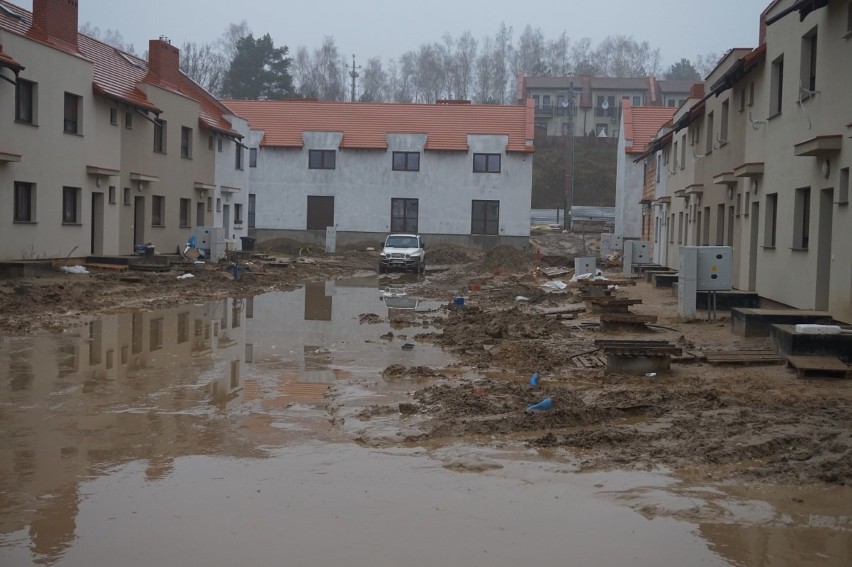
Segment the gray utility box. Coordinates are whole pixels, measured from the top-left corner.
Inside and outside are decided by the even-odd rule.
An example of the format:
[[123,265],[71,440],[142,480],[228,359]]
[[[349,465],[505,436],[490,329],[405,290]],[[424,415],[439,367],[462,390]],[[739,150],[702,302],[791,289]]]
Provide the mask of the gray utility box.
[[226,237],[224,228],[202,227],[198,227],[195,232],[196,240],[196,247],[204,252],[206,259],[215,262],[225,256],[226,246]]
[[732,287],[732,248],[727,246],[703,246],[697,247],[697,291],[729,291]]
[[620,251],[623,249],[623,239],[622,235],[617,235],[610,233],[601,233],[600,256],[602,258],[608,258],[613,252]]
[[594,274],[596,273],[596,257],[575,257],[574,261],[575,267],[575,275],[580,275],[589,273]]
[[651,263],[652,259],[652,245],[650,241],[626,240],[623,243],[624,250],[623,267],[623,275],[626,277],[632,277],[634,267]]

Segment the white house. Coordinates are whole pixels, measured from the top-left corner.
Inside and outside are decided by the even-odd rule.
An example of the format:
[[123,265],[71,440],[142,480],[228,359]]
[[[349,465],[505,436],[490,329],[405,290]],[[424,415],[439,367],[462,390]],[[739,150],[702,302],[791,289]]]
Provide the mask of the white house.
[[249,170],[250,228],[259,241],[282,236],[315,243],[324,242],[327,227],[335,227],[339,244],[379,240],[391,231],[418,232],[431,237],[427,240],[487,246],[503,244],[525,245],[528,241],[531,192],[534,124],[532,101],[523,106],[474,105],[461,103],[415,104],[351,103],[304,101],[227,101],[222,102],[251,125]]

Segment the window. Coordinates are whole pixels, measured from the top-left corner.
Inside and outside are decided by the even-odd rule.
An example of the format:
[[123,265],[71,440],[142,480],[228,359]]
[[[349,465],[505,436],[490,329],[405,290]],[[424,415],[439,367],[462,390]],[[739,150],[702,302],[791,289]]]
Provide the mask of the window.
[[549,111],[551,110],[551,96],[549,95],[543,95],[542,100],[544,110]]
[[566,106],[565,101],[565,95],[557,95],[557,103],[556,107],[557,112],[557,116],[565,116],[565,110]]
[[223,142],[222,138],[217,138],[217,150],[218,152],[222,152],[223,150]]
[[632,99],[632,105],[635,106],[640,106],[641,104],[641,97],[639,96],[633,96]]
[[670,216],[670,217],[668,225],[669,243],[674,243],[674,226],[675,220],[674,222],[675,216],[673,212]]
[[205,226],[205,204],[202,200],[196,203],[196,226],[199,227]]
[[838,189],[838,198],[837,200],[838,204],[848,204],[849,200],[850,172],[850,167],[840,169]]
[[255,215],[256,207],[256,194],[249,194],[248,209],[248,228],[256,228],[256,219]]
[[64,96],[64,132],[76,134],[81,133],[80,114],[80,97],[76,95],[66,92]]
[[133,127],[133,116],[132,112],[129,111],[125,113],[125,128],[130,129],[134,128]]
[[180,227],[184,228],[190,226],[190,219],[191,199],[180,198]]
[[62,219],[63,224],[80,224],[79,213],[79,200],[81,192],[81,188],[67,187],[63,187]]
[[776,193],[766,195],[766,217],[764,231],[764,248],[774,248],[776,243],[777,208],[777,193]]
[[206,202],[206,209],[209,213],[213,211],[213,198],[211,197],[207,197]]
[[677,244],[683,244],[684,224],[684,213],[679,211],[678,216],[677,239]]
[[726,209],[725,204],[717,204],[716,242],[716,246],[720,246],[724,245],[725,227],[725,211]]
[[673,142],[673,171],[677,171],[678,169],[678,141]]
[[499,201],[493,200],[474,200],[472,203],[472,217],[471,234],[499,235]]
[[114,107],[110,109],[110,116],[109,120],[111,125],[117,125],[118,123],[118,109]]
[[243,205],[238,203],[234,204],[234,224],[243,224]]
[[111,204],[116,204],[116,187],[114,186],[109,186],[108,191],[108,202]]
[[816,90],[817,49],[817,28],[815,27],[802,37],[801,48],[800,83],[801,97],[806,98],[812,95]]
[[602,123],[598,123],[600,124],[596,124],[596,126],[594,134],[596,137],[601,135],[606,136],[608,135],[608,124]]
[[725,100],[722,105],[721,117],[720,132],[720,145],[727,143],[728,139],[728,132],[729,110],[729,100]]
[[670,107],[675,107],[676,105],[676,100],[674,99],[668,99],[667,102],[667,106]]
[[501,154],[493,154],[475,153],[473,157],[473,172],[480,173],[500,173],[501,169]]
[[391,201],[391,232],[418,233],[418,225],[419,199],[392,198]]
[[420,165],[420,152],[393,152],[392,157],[392,169],[395,171],[410,171],[414,172],[419,171]]
[[14,182],[14,209],[13,218],[14,222],[35,222],[35,188],[34,184],[25,182]]
[[217,197],[216,200],[216,212],[221,212],[222,210],[222,199]]
[[793,235],[794,233],[793,249],[807,249],[809,242],[810,206],[811,191],[808,187],[796,189],[795,194]]
[[154,152],[161,153],[166,153],[166,121],[158,119],[154,119]]
[[771,69],[770,88],[770,117],[782,113],[783,88],[784,59],[782,55],[772,63]]
[[243,170],[244,166],[244,162],[243,147],[238,141],[235,145],[235,170]]
[[[186,127],[181,127],[181,158],[192,159],[192,135],[193,129]],[[242,169],[239,166],[238,169]]]
[[256,168],[257,166],[257,159],[258,149],[256,148],[251,148],[249,151],[249,167],[252,168]]
[[685,170],[686,162],[686,146],[687,148],[686,139],[686,134],[683,134],[681,141],[681,155],[680,168]]
[[700,123],[695,123],[690,126],[691,134],[691,139],[690,146],[698,146],[700,139]]
[[336,150],[309,150],[309,169],[336,169]]
[[35,94],[36,88],[34,83],[19,78],[16,83],[16,87],[15,96],[16,96],[15,117],[15,121],[31,124],[35,124]]
[[707,113],[706,124],[707,122],[706,141],[705,154],[709,154],[712,153],[714,145],[713,142],[714,120],[714,116],[713,112]]
[[152,197],[152,226],[157,227],[165,226],[164,220],[165,208],[165,197],[156,195]]
[[131,190],[128,186],[123,189],[123,203],[126,207],[131,205]]

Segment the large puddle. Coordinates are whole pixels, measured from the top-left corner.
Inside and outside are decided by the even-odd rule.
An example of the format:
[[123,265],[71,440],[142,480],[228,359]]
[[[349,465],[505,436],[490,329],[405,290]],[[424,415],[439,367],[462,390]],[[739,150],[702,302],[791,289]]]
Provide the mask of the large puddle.
[[[392,364],[447,369],[454,361],[439,349],[415,341],[415,334],[428,331],[429,313],[440,306],[393,293],[380,294],[375,277],[307,284],[296,291],[112,316],[59,334],[0,340],[0,565],[175,565],[472,565],[505,566],[541,562],[563,565],[848,565],[852,559],[852,492],[838,487],[720,487],[659,472],[577,474],[570,455],[534,452],[508,443],[414,447],[382,443],[383,449],[353,442],[357,420],[341,420],[327,409],[329,387],[334,387],[338,411],[401,400],[420,384],[382,380],[381,371]],[[393,440],[394,430],[369,435]]]

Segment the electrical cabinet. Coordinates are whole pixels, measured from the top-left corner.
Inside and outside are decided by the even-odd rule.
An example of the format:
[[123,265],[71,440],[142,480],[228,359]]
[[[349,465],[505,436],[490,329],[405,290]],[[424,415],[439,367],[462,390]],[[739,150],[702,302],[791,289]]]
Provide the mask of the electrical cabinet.
[[575,275],[580,275],[589,273],[594,274],[596,273],[596,257],[575,257],[574,261],[575,269]]
[[697,248],[697,291],[725,291],[732,289],[732,248],[728,246],[703,246]]

